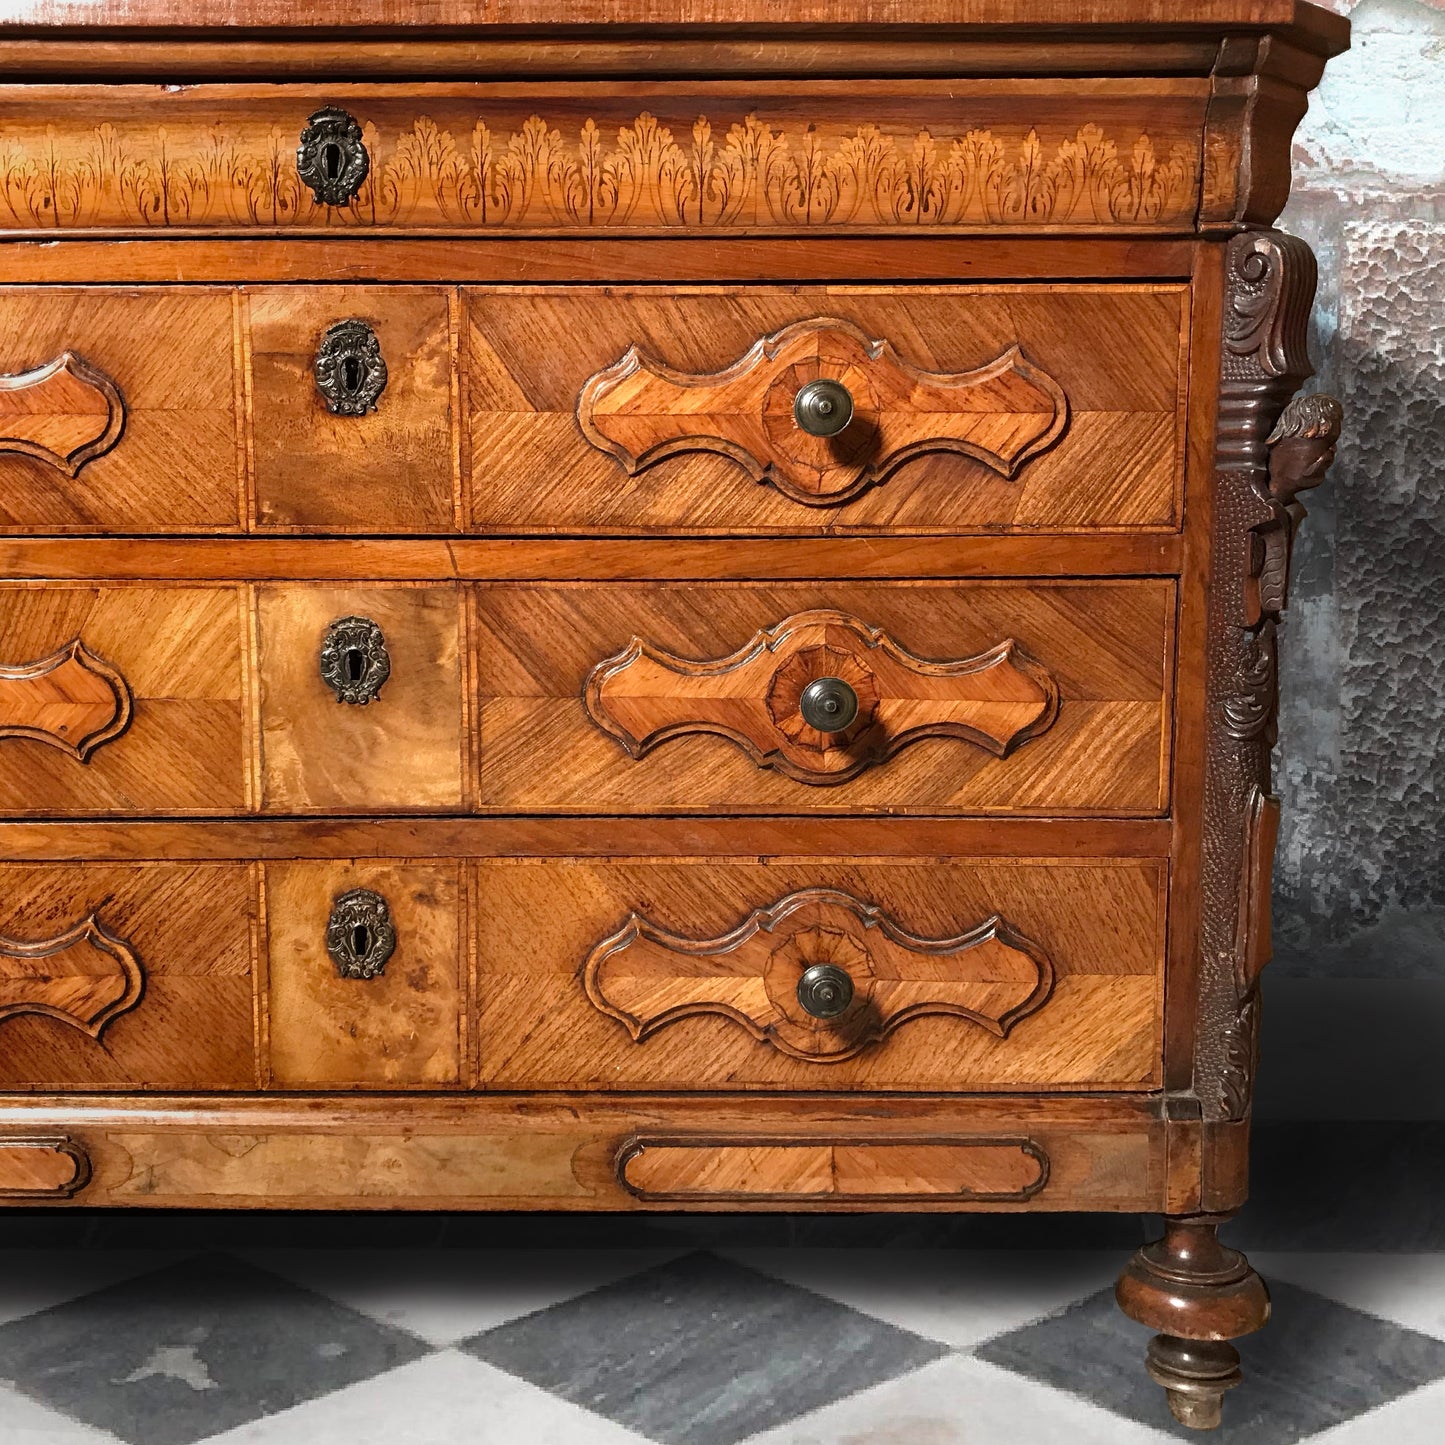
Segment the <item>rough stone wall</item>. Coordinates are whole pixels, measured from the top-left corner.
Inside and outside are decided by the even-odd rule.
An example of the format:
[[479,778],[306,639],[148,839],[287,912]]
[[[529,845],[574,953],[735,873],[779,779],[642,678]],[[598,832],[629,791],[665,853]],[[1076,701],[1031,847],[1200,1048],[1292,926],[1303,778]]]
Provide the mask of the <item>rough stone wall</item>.
[[1339,394],[1347,408],[1345,438],[1326,486],[1310,496],[1282,652],[1282,744],[1276,774],[1286,813],[1276,871],[1276,971],[1312,975],[1445,978],[1445,0],[1334,0],[1354,21],[1353,49],[1333,62],[1296,139],[1294,195],[1279,225],[1307,239],[1320,254],[1322,283],[1315,321],[1316,386]]

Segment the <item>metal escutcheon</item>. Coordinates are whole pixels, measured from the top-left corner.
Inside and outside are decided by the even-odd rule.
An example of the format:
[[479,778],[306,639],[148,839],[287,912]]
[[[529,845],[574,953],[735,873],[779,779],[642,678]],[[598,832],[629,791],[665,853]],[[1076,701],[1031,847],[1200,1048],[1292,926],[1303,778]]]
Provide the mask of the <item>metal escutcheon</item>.
[[331,413],[344,416],[360,416],[374,409],[387,383],[388,373],[375,332],[366,321],[350,319],[332,325],[325,333],[318,348],[313,367],[315,383]]
[[318,203],[330,206],[348,206],[356,197],[369,174],[370,159],[364,143],[361,125],[349,112],[336,107],[325,107],[312,114],[301,134],[297,154],[297,170],[302,181],[309,187]]
[[320,649],[319,666],[322,679],[334,692],[339,703],[366,705],[377,699],[382,687],[390,676],[391,665],[381,628],[371,618],[350,616],[335,620],[327,629]]
[[810,682],[800,696],[800,712],[808,726],[823,733],[834,733],[846,730],[858,716],[859,701],[856,691],[845,681],[836,677],[823,677]]
[[326,949],[342,978],[367,980],[380,975],[395,949],[396,936],[386,900],[373,891],[359,887],[340,895],[334,902],[328,921],[325,939]]
[[794,402],[794,417],[797,424],[803,431],[811,435],[824,438],[837,436],[850,424],[854,413],[854,402],[848,390],[840,381],[825,378],[806,383],[797,393]]
[[844,1013],[852,1003],[854,995],[853,981],[845,970],[833,964],[815,964],[806,969],[799,981],[796,992],[799,1004],[811,1016],[822,1020],[833,1019]]

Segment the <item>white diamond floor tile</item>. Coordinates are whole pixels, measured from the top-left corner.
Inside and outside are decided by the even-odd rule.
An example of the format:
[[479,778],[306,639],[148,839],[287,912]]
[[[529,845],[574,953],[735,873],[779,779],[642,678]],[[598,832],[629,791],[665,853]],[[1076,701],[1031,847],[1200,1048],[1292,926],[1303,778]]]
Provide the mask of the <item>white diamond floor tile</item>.
[[1167,1445],[1168,1435],[1123,1419],[1099,1407],[974,1359],[952,1355],[907,1375],[842,1400],[781,1427],[752,1436],[743,1445]]
[[[1264,1279],[1280,1278],[1417,1331],[1445,1340],[1445,1253],[1409,1254],[1353,1253],[1261,1252],[1250,1259]],[[1445,1443],[1445,1417],[1441,1418],[1438,1438]]]
[[1310,1437],[1306,1445],[1440,1445],[1445,1438],[1445,1381],[1437,1381],[1357,1418]]
[[729,1257],[901,1327],[959,1349],[969,1349],[988,1338],[1041,1318],[1114,1282],[1124,1261],[1118,1252],[905,1250],[746,1249],[723,1252]]
[[625,1250],[582,1250],[548,1249],[477,1251],[456,1249],[425,1251],[272,1251],[247,1253],[249,1261],[393,1326],[405,1329],[439,1347],[446,1345],[679,1256],[685,1249]]
[[23,1250],[0,1250],[0,1325],[165,1266],[184,1256],[180,1252],[40,1249]]
[[23,1395],[0,1384],[0,1445],[118,1445],[117,1436],[76,1422]]
[[448,1349],[349,1388],[210,1438],[201,1445],[558,1445],[644,1445],[639,1436],[475,1359]]

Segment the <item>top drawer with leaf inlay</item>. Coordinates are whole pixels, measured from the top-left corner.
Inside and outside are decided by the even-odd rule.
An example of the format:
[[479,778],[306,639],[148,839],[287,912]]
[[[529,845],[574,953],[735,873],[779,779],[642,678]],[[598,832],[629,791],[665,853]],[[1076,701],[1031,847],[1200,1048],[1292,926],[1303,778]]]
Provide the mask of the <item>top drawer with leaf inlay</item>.
[[1182,285],[969,286],[965,287],[501,288],[466,293],[471,527],[480,531],[751,533],[987,531],[1172,530],[1179,522],[1188,292]]

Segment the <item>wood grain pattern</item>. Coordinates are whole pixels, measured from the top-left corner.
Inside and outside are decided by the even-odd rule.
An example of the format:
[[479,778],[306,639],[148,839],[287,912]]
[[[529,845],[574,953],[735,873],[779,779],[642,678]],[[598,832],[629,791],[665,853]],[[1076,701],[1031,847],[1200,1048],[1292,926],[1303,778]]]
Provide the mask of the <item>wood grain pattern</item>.
[[[1134,1090],[1157,1083],[1162,976],[1163,868],[1157,861],[1066,863],[1056,860],[855,860],[825,857],[785,859],[481,861],[477,866],[477,1009],[482,1086],[489,1088],[809,1089],[975,1090],[1085,1087]],[[918,1015],[874,1046],[841,1058],[793,1057],[738,1025],[739,1015],[765,1013],[767,998],[755,1007],[746,993],[749,983],[724,952],[705,961],[739,986],[726,1012],[677,1014],[638,1039],[587,996],[585,967],[600,941],[619,935],[634,914],[644,914],[654,927],[689,940],[723,938],[743,920],[791,893],[833,889],[872,905],[919,939],[954,940],[996,913],[1046,957],[1055,974],[1048,1002],[1000,1033],[955,1017]],[[965,961],[934,961],[913,999],[966,968]],[[657,979],[657,1000],[665,1003],[675,976]],[[856,928],[868,950],[878,956],[867,930]]]
[[[0,863],[0,938],[0,1000],[10,1003],[44,994],[50,1008],[5,1009],[0,1028],[0,1086],[13,1091],[255,1088],[249,924],[251,901],[246,868],[239,863],[34,864]],[[70,941],[70,957],[44,957],[51,981],[37,978],[35,951]],[[29,951],[18,957],[3,957],[13,940]],[[59,973],[62,965],[77,970],[66,978]]]
[[803,80],[770,94],[727,80],[624,86],[599,82],[582,91],[547,85],[438,85],[421,95],[383,87],[329,86],[327,100],[356,114],[370,160],[369,175],[349,206],[319,203],[296,171],[296,141],[315,102],[314,87],[197,86],[169,92],[141,87],[58,87],[36,105],[0,91],[0,130],[8,147],[0,191],[0,223],[16,231],[101,229],[134,233],[174,227],[216,234],[315,228],[543,232],[569,229],[774,231],[925,226],[939,230],[1048,229],[1147,231],[1192,228],[1200,194],[1207,81],[1163,77],[1153,83],[1061,80],[1016,84],[1001,103],[997,85],[977,80],[836,83]]
[[[81,767],[71,747],[55,747],[60,738],[16,730],[0,744],[0,812],[13,815],[237,813],[244,808],[239,605],[235,587],[155,587],[65,584],[0,584],[0,634],[15,657],[63,659],[75,639],[109,671],[78,674],[79,654],[62,677],[85,683],[85,693],[67,685],[65,698],[41,698],[41,716],[54,704],[73,730],[101,723],[101,732],[88,734],[91,749]],[[131,695],[130,724],[120,731],[126,716],[115,675]],[[33,682],[0,682],[0,699],[12,688],[34,686]],[[37,720],[33,707],[11,723]],[[88,735],[73,739],[83,747]]]
[[[0,532],[65,531],[176,532],[233,528],[238,524],[236,439],[241,423],[235,412],[231,303],[224,289],[92,287],[65,288],[6,287],[0,290],[0,368],[14,381],[73,352],[84,359],[84,372],[56,372],[41,396],[0,385],[0,433],[26,422],[51,455],[0,448]],[[47,399],[61,375],[84,381],[77,394]],[[49,416],[24,410],[32,405],[72,408]]]
[[[447,293],[439,288],[318,287],[314,288],[247,288],[257,524],[268,529],[415,533],[451,531],[453,522],[453,473],[451,463],[451,356]],[[389,377],[376,409],[359,416],[338,416],[329,412],[312,373],[318,346],[332,323],[360,318],[375,331]]]
[[[1185,354],[1185,289],[1173,286],[840,286],[800,288],[519,288],[471,289],[467,295],[473,527],[490,530],[735,532],[864,531],[1166,529],[1176,526],[1181,437],[1179,377]],[[1062,438],[1010,477],[977,456],[934,450],[909,452],[886,486],[868,486],[887,450],[916,443],[923,402],[912,396],[888,402],[883,440],[843,463],[792,426],[790,411],[778,436],[762,436],[765,401],[757,367],[723,386],[706,429],[726,442],[714,451],[677,452],[677,432],[696,428],[697,395],[678,393],[679,418],[667,397],[633,400],[641,372],[595,400],[588,388],[636,346],[657,366],[686,377],[724,373],[768,335],[795,335],[821,317],[891,344],[906,367],[957,375],[988,368],[1016,347],[1067,396],[1071,419]],[[625,417],[595,420],[605,451],[582,444],[577,434],[579,397],[584,431],[596,402],[661,411],[618,430]],[[628,470],[613,453],[637,454],[654,446],[646,466]],[[756,483],[784,455],[782,489]],[[859,369],[863,386],[877,373],[873,363]]]
[[0,1135],[0,1199],[64,1199],[72,1196],[85,1186],[90,1176],[89,1162],[83,1152],[67,1137],[24,1138]]
[[[1166,582],[1067,585],[919,584],[550,585],[545,587],[479,586],[476,593],[481,802],[487,810],[556,812],[981,811],[1149,813],[1163,808],[1167,796],[1168,696],[1174,589]],[[1009,637],[1055,680],[1062,702],[1049,729],[1005,758],[947,737],[924,739],[847,782],[825,790],[756,763],[730,739],[689,731],[635,759],[589,718],[584,699],[586,679],[598,662],[617,655],[642,636],[652,648],[703,661],[736,653],[789,617],[819,609],[837,610],[879,629],[914,655],[943,659],[977,657]]]
[[[1009,479],[1026,460],[1055,442],[1067,422],[1067,399],[1055,380],[1029,363],[1016,345],[973,372],[946,374],[912,367],[883,339],[874,339],[849,322],[819,317],[764,337],[722,373],[699,376],[676,371],[634,346],[612,366],[588,380],[578,400],[577,419],[589,441],[615,456],[631,475],[673,454],[715,451],[733,459],[756,480],[770,482],[794,501],[817,505],[846,502],[915,457],[943,451],[970,455]],[[842,434],[828,438],[808,436],[793,419],[794,398],[804,386],[822,377],[845,384],[852,399],[851,419]]]
[[[307,861],[266,867],[270,1066],[274,1086],[295,1089],[454,1087],[460,1083],[463,998],[458,870],[456,865],[352,864]],[[377,892],[385,899],[397,934],[396,950],[379,976],[364,980],[341,978],[325,947],[326,920],[336,897],[357,886]]]
[[93,913],[54,937],[21,940],[0,936],[0,1021],[22,1014],[37,1014],[72,1026],[98,1040],[108,1023],[141,1001],[145,978],[138,958],[125,940],[112,934]]
[[706,1200],[729,1204],[745,1199],[765,1199],[784,1204],[806,1197],[861,1201],[953,1198],[973,1202],[1024,1202],[1039,1192],[1048,1181],[1048,1158],[1032,1139],[923,1140],[911,1143],[855,1141],[843,1144],[799,1140],[763,1142],[744,1145],[644,1138],[625,1146],[617,1164],[622,1183],[641,1198],[654,1201]]
[[[996,915],[951,938],[921,938],[906,931],[878,909],[838,890],[813,889],[795,893],[753,913],[721,937],[697,938],[670,933],[636,912],[588,955],[581,975],[588,997],[598,1009],[621,1021],[639,1044],[672,1022],[710,1012],[737,1022],[756,1037],[793,1056],[816,1061],[842,1060],[857,1054],[912,1019],[933,1015],[957,1017],[1005,1039],[1016,1022],[1045,1005],[1054,984],[1053,968],[1046,955]],[[834,1017],[820,1019],[801,1006],[797,990],[805,972],[820,964],[842,969],[852,982],[852,1002]]]
[[[257,587],[263,810],[275,813],[455,810],[462,802],[461,681],[456,590],[448,586],[355,586],[349,587]],[[330,623],[348,616],[368,617],[381,627],[392,670],[379,699],[365,707],[340,704],[321,676],[318,657]]]
[[111,449],[119,439],[125,422],[125,403],[114,381],[68,350],[53,360],[23,373],[0,376],[0,453],[15,452],[46,462],[73,479],[87,462]]
[[21,666],[0,665],[0,738],[24,738],[54,746],[83,764],[96,749],[123,733],[131,720],[134,699],[122,674],[87,649],[79,636],[48,657]]

